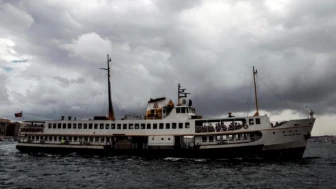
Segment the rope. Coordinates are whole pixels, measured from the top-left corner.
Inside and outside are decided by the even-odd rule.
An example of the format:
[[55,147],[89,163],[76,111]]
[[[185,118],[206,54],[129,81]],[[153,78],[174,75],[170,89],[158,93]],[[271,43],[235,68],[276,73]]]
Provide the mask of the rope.
[[291,109],[288,103],[286,102],[277,95],[264,81],[259,77],[258,78],[271,92],[281,101],[290,109]]
[[[28,112],[28,113],[27,112],[23,112],[23,114],[27,115],[27,113],[29,115],[35,116],[43,118],[48,118],[48,116],[46,115],[37,114],[31,113]],[[22,114],[22,119],[23,117],[23,116]]]
[[118,103],[121,111],[122,111],[123,115],[125,115],[125,113],[120,102],[120,98],[119,97],[118,92],[116,92],[117,100]]
[[247,110],[246,115],[247,117],[249,112],[251,101],[251,95],[253,87],[253,82],[252,80],[251,87],[249,89],[249,93],[247,103]]
[[104,104],[102,112],[102,115],[104,115],[105,108],[106,104],[107,97],[107,93],[105,93]]
[[[102,84],[98,87],[97,88],[97,89],[94,94],[86,108],[84,112],[85,115],[85,111],[86,113],[93,100],[96,96],[98,91],[102,86],[103,82],[101,81],[100,84]],[[99,72],[100,74],[101,80],[103,79],[102,76],[101,72]],[[83,116],[81,116],[80,120],[84,119],[83,118]]]
[[[260,105],[259,108],[259,113],[261,109],[262,106],[263,108],[262,99],[261,101],[262,97],[262,94],[258,92],[260,91],[259,88],[259,84],[260,83],[256,82],[256,86],[257,90],[258,93],[260,98],[257,99],[260,101],[258,101]],[[257,75],[256,78],[257,76],[256,80],[257,82],[259,78],[258,73]]]

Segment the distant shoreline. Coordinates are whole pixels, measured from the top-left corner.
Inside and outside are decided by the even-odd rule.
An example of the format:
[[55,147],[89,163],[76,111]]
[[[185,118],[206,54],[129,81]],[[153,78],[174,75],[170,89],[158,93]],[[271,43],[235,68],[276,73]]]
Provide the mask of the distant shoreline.
[[336,143],[336,136],[334,135],[326,135],[322,136],[310,136],[312,137],[308,140],[311,142],[319,142],[332,143]]

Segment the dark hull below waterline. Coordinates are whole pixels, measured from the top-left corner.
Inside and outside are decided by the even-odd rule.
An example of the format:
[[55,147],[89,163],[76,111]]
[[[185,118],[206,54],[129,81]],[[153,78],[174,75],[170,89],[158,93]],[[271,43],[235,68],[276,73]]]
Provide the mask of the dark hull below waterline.
[[56,147],[52,147],[44,146],[46,147],[23,146],[17,145],[16,147],[20,152],[25,153],[37,153],[60,154],[67,154],[76,153],[82,155],[88,155],[111,156],[119,156],[124,155],[128,156],[157,157],[172,157],[195,158],[209,158],[213,159],[230,158],[240,158],[253,159],[257,158],[270,159],[301,159],[305,150],[305,147],[288,149],[262,151],[263,145],[250,146],[246,147],[223,148],[219,149],[148,149],[144,150],[130,149],[113,149],[105,147],[104,149],[73,148]]

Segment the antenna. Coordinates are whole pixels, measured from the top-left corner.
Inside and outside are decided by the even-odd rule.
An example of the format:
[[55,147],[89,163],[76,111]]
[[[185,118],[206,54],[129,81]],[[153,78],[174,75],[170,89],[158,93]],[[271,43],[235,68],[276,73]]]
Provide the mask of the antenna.
[[188,94],[192,94],[190,93],[183,92],[187,89],[185,88],[186,89],[182,89],[180,84],[178,84],[178,105],[181,105],[180,100],[182,98],[186,98]]

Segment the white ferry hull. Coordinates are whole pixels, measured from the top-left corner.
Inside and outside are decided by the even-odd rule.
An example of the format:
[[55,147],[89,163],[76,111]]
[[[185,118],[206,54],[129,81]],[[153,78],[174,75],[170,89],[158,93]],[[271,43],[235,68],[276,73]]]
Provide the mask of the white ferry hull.
[[[20,151],[26,153],[58,153],[65,154],[72,153],[96,155],[106,155],[111,156],[124,155],[154,157],[177,157],[200,158],[210,158],[214,159],[223,158],[255,158],[280,159],[291,159],[302,158],[315,121],[315,119],[304,119],[300,120],[292,120],[275,127],[265,124],[263,129],[257,129],[257,126],[251,126],[237,130],[225,131],[218,131],[194,133],[193,146],[180,146],[176,145],[166,146],[150,146],[150,142],[145,142],[143,138],[147,137],[154,140],[155,137],[143,136],[134,136],[116,135],[112,134],[103,136],[106,138],[127,137],[128,147],[124,147],[120,148],[110,143],[100,144],[81,144],[71,141],[67,144],[53,143],[38,143],[38,141],[28,142],[27,141],[19,142],[16,147]],[[179,135],[170,135],[168,138],[174,137],[191,136],[187,134],[181,134]],[[204,143],[201,138],[204,137],[210,138],[210,135],[213,139]],[[46,133],[35,134],[35,135],[46,136]],[[167,137],[162,134],[162,141]],[[244,138],[246,134],[249,135],[246,139]],[[227,137],[224,141],[223,136]],[[161,136],[157,137],[161,140]]]
[[[303,133],[310,133],[312,127],[303,127],[301,132],[294,132],[293,134],[289,135],[290,128],[285,128],[263,131],[263,137],[262,139],[252,143],[224,145],[216,145],[196,146],[192,148],[184,149],[170,148],[172,149],[115,149],[110,146],[94,145],[71,145],[49,144],[18,143],[16,147],[18,150],[24,153],[54,153],[63,154],[76,153],[86,155],[103,155],[112,156],[125,155],[151,157],[176,157],[199,158],[210,158],[214,159],[227,158],[245,158],[249,159],[253,158],[276,159],[297,159],[302,158],[309,138],[309,137]],[[278,132],[282,133],[282,136],[275,137],[273,132]],[[286,132],[288,132],[288,136],[283,136]]]

